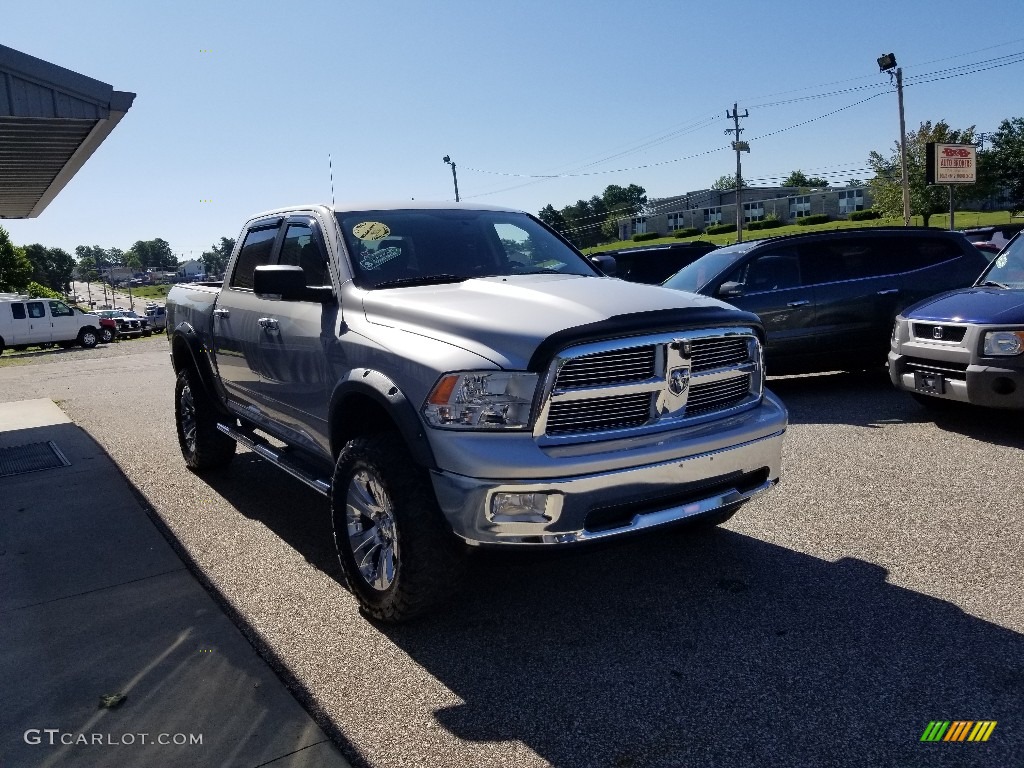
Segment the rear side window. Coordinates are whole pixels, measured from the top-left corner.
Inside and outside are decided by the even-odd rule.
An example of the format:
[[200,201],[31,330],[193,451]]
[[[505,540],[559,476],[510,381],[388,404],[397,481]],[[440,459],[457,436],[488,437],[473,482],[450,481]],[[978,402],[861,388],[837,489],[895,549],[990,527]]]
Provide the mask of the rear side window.
[[27,304],[28,310],[28,314],[30,318],[36,319],[45,317],[45,312],[43,302],[30,302]]
[[904,270],[896,263],[893,252],[886,249],[882,238],[865,237],[861,238],[842,238],[806,243],[800,247],[807,285],[861,279],[897,273]]
[[12,303],[11,306],[12,315],[14,319],[26,319],[26,313],[24,304],[18,303]]
[[255,267],[269,264],[273,246],[279,228],[275,226],[251,230],[247,234],[237,259],[230,283],[231,288],[253,289]]
[[948,238],[926,237],[915,237],[911,238],[891,238],[891,249],[901,267],[899,271],[909,271],[934,266],[961,256],[963,251],[956,242]]

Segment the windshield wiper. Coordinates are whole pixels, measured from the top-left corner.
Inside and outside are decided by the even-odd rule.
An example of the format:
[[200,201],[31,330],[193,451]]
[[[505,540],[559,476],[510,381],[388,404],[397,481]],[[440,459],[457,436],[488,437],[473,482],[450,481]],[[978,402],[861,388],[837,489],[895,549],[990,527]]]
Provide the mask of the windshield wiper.
[[995,281],[987,280],[980,285],[983,287],[996,287],[1002,289],[1009,289],[1009,286]]
[[404,287],[463,282],[470,277],[451,274],[436,274],[424,276],[399,278],[378,283],[373,286],[373,289],[378,289],[403,286]]

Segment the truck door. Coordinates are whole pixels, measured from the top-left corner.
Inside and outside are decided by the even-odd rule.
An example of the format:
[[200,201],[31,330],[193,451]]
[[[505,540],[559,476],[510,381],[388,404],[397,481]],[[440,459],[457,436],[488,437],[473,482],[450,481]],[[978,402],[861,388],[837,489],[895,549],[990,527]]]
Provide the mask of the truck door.
[[259,222],[249,228],[234,263],[230,277],[226,280],[213,309],[213,334],[217,369],[228,398],[241,404],[259,409],[260,395],[259,355],[260,329],[258,323],[265,301],[256,297],[252,290],[255,267],[270,264],[275,242],[280,232],[282,218]]
[[47,302],[51,319],[51,341],[72,341],[77,339],[80,328],[80,322],[71,308],[61,301],[51,300]]
[[47,343],[51,341],[52,334],[51,319],[46,310],[46,305],[44,301],[28,301],[26,304],[28,324],[26,337],[22,343],[31,344]]
[[[337,335],[339,308],[336,302],[263,300],[259,325],[261,407],[276,425],[288,430],[287,441],[330,452],[326,439],[329,399],[329,362],[338,345]],[[327,262],[327,251],[315,220],[306,215],[287,219],[277,264],[302,267],[309,287],[331,286],[332,282]]]

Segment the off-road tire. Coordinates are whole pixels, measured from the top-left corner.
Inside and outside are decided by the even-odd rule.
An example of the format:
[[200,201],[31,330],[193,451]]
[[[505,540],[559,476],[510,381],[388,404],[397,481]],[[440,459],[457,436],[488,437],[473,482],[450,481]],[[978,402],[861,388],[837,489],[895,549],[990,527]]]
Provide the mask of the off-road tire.
[[217,469],[229,465],[237,449],[235,441],[217,429],[217,412],[194,368],[184,368],[178,375],[175,387],[175,421],[179,445],[187,467],[196,472]]
[[108,327],[101,327],[99,331],[99,338],[101,343],[107,344],[112,343],[115,339],[116,335],[114,331]]
[[[336,550],[349,586],[365,615],[382,622],[401,623],[420,615],[449,598],[460,581],[465,561],[465,547],[452,532],[435,500],[433,489],[425,470],[416,465],[398,433],[390,432],[352,439],[338,457],[332,481],[331,507]],[[358,569],[349,536],[347,503],[350,486],[360,473],[367,473],[376,480],[385,498],[376,500],[388,507],[393,523],[396,551],[394,577],[385,590],[372,586]]]
[[77,339],[78,343],[84,348],[89,349],[96,347],[99,342],[99,335],[97,331],[90,327],[81,329]]

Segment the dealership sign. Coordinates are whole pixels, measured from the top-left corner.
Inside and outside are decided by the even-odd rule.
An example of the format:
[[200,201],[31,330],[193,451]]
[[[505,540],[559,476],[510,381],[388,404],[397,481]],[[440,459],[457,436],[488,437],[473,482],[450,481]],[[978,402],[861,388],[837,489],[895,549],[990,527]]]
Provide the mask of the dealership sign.
[[926,172],[926,183],[936,185],[967,184],[976,183],[977,179],[976,146],[968,144],[946,144],[931,142],[926,145],[927,167]]

